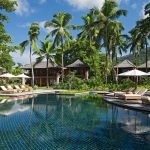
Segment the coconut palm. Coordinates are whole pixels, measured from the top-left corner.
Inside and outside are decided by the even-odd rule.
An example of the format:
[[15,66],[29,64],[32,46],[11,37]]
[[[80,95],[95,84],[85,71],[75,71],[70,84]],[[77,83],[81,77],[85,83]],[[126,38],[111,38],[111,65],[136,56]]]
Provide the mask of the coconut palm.
[[69,24],[69,23],[72,18],[72,16],[68,13],[60,12],[62,13],[58,13],[54,15],[52,20],[45,23],[45,27],[51,27],[53,28],[52,32],[51,30],[47,36],[47,39],[50,35],[56,37],[54,38],[53,47],[56,47],[61,46],[61,58],[62,74],[62,81],[63,83],[64,73],[64,43],[68,45],[69,45],[69,41],[73,39],[73,37],[69,31],[69,29],[73,29],[76,27],[74,26]]
[[34,86],[34,73],[32,61],[32,50],[35,45],[37,39],[40,33],[40,31],[39,24],[37,23],[32,23],[28,32],[29,40],[24,41],[19,45],[22,47],[21,52],[21,54],[23,54],[25,50],[26,46],[30,45],[30,54],[29,55],[31,68],[32,70],[32,86]]
[[55,51],[52,46],[52,41],[48,40],[44,41],[40,41],[41,45],[41,48],[35,49],[37,50],[33,53],[38,55],[40,56],[36,58],[36,64],[39,63],[45,59],[46,59],[47,77],[47,87],[49,87],[49,78],[48,80],[49,72],[48,63],[51,62],[49,63],[54,64],[55,62],[55,57],[54,59],[55,53]]
[[129,36],[125,35],[122,35],[122,30],[123,32],[124,28],[121,22],[115,20],[113,21],[112,22],[112,23],[108,25],[108,30],[110,33],[108,34],[112,36],[109,36],[109,48],[111,53],[112,69],[113,75],[112,75],[117,83],[117,74],[114,68],[115,64],[117,64],[117,58],[118,52],[121,56],[123,52],[126,52],[127,47],[128,43],[127,42],[127,37]]
[[149,24],[146,19],[142,19],[138,21],[137,22],[137,23],[135,27],[130,31],[131,35],[134,38],[131,38],[135,41],[132,42],[132,47],[130,48],[134,49],[138,46],[136,45],[140,46],[140,49],[145,49],[146,55],[145,54],[146,59],[145,57],[146,69],[146,73],[148,70],[148,63],[147,65],[148,57],[148,41],[150,38],[150,29]]
[[145,5],[145,9],[144,12],[145,10],[145,15],[149,15],[150,17],[150,2]]
[[140,42],[141,41],[137,41],[136,38],[137,34],[136,31],[138,30],[134,29],[136,30],[132,29],[129,33],[130,33],[130,36],[128,40],[129,42],[128,43],[128,47],[130,47],[130,53],[132,53],[134,55],[135,59],[135,63],[136,67],[138,64],[139,66],[137,58],[139,54],[139,53],[142,49]]
[[96,58],[95,60],[95,56],[94,54],[99,51],[96,50],[99,49],[100,45],[99,46],[99,42],[97,42],[97,38],[98,30],[94,28],[94,25],[92,28],[91,24],[93,24],[94,20],[94,15],[91,13],[87,14],[87,15],[82,17],[83,21],[84,21],[84,25],[80,26],[77,27],[80,29],[82,29],[81,33],[78,34],[79,41],[80,40],[84,41],[86,38],[88,42],[88,47],[92,61],[92,64],[94,65],[92,65],[94,69],[94,73],[95,77],[97,77],[96,64],[95,62]]
[[[116,20],[120,17],[122,16],[126,16],[127,15],[127,11],[126,10],[118,9],[119,6],[118,3],[113,0],[105,0],[105,2],[101,10],[99,10],[99,9],[95,7],[96,8],[91,9],[91,13],[95,14],[96,18],[96,21],[91,25],[94,26],[95,26],[95,28],[99,29],[99,39],[97,40],[102,39],[103,41],[103,46],[105,47],[106,55],[106,69],[108,66],[108,57],[110,54],[110,50],[109,43],[110,45],[109,37],[111,36],[109,30],[109,28],[108,28],[112,23],[112,22]],[[108,77],[107,68],[106,70],[106,84],[107,82],[107,75]]]

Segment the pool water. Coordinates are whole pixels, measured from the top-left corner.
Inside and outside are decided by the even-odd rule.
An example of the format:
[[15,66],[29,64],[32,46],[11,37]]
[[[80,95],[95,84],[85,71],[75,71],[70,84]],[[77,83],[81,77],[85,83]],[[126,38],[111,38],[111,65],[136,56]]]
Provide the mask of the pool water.
[[0,105],[0,150],[142,150],[146,150],[150,149],[150,121],[149,114],[138,112],[117,107],[106,103],[98,97],[96,101],[91,97],[72,97],[66,96],[44,95],[37,95],[39,96],[28,99],[16,101],[9,102],[3,105]]

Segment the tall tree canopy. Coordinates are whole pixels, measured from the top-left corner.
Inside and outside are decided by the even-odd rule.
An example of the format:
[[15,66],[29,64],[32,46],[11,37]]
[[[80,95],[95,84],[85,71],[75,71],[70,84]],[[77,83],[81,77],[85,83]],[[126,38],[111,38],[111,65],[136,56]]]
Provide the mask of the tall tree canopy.
[[32,69],[32,86],[34,86],[34,71],[32,61],[32,51],[36,46],[37,48],[36,44],[36,40],[37,40],[40,33],[40,28],[38,23],[32,23],[30,27],[28,32],[29,40],[27,40],[23,41],[20,45],[22,47],[21,52],[21,54],[23,54],[25,50],[26,46],[30,45],[30,52],[29,56],[30,60],[30,64]]
[[63,82],[64,74],[64,43],[68,45],[69,47],[69,43],[73,38],[73,37],[70,32],[69,29],[73,29],[76,27],[73,25],[69,24],[72,18],[72,17],[73,16],[68,13],[60,12],[62,13],[58,13],[54,15],[52,20],[45,23],[45,27],[51,27],[55,28],[47,35],[47,37],[51,36],[55,36],[54,37],[53,47],[56,47],[61,46],[61,58],[62,74],[62,80]]
[[[122,9],[119,9],[119,7],[118,3],[113,0],[106,0],[101,10],[100,10],[96,7],[92,9],[91,10],[91,14],[92,12],[95,16],[95,20],[93,24],[92,23],[92,28],[94,25],[94,28],[98,30],[99,34],[98,38],[97,40],[104,43],[101,45],[105,48],[106,56],[106,74],[105,72],[106,78],[106,84],[107,82],[107,78],[108,74],[107,70],[108,66],[108,57],[110,54],[112,50],[112,45],[110,45],[111,41],[110,41],[112,36],[114,36],[112,32],[112,28],[117,28],[119,23],[120,24],[122,23],[120,22],[116,23],[119,17],[128,15],[127,14],[127,11]],[[118,26],[121,27],[121,25]],[[121,29],[117,30],[120,31],[120,30]]]
[[2,12],[11,12],[15,11],[15,7],[17,4],[17,2],[16,1],[8,0],[0,0],[0,11],[1,9],[0,14],[0,50],[3,51],[12,51],[20,47],[14,46],[10,46],[10,43],[12,43],[12,39],[11,37],[6,31],[4,23],[7,22],[8,22],[9,19],[7,18],[9,17]]

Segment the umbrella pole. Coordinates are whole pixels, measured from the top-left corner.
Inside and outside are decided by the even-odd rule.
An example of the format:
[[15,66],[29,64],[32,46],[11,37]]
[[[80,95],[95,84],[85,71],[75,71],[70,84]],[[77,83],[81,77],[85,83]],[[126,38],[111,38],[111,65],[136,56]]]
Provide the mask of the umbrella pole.
[[136,77],[137,81],[136,81],[138,85],[138,77],[137,75],[137,79]]
[[25,85],[25,78],[22,78],[22,85]]

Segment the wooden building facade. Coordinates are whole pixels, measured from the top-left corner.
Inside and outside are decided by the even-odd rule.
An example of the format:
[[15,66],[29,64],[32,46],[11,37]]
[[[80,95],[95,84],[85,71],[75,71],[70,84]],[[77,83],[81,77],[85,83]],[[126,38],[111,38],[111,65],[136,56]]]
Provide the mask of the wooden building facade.
[[[65,76],[71,71],[75,71],[78,78],[84,79],[88,80],[89,76],[89,69],[88,65],[79,60],[76,60],[75,62],[65,67],[64,72]],[[46,86],[47,82],[47,73],[46,62],[43,62],[36,64],[34,67],[34,71],[35,85],[42,86]],[[61,82],[61,76],[62,68],[56,64],[54,64],[48,63],[49,75],[49,81],[50,85],[56,84],[60,84],[58,83]],[[27,66],[26,64],[23,68],[27,73],[28,76],[31,76],[31,66],[29,63]],[[28,82],[29,85],[31,83],[31,79],[29,79]],[[32,64],[34,65],[34,63]]]

